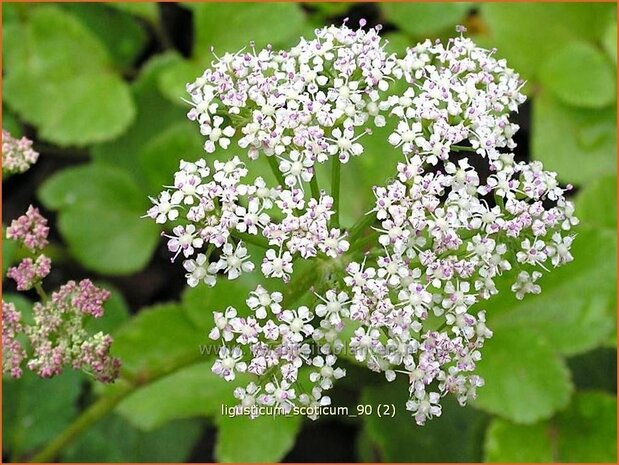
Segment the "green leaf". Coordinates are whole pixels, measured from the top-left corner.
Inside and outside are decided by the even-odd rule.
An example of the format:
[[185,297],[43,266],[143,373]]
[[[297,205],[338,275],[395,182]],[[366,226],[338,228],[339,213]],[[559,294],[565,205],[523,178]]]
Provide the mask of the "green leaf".
[[602,347],[568,359],[568,364],[577,390],[602,390],[611,393],[616,393],[617,389],[617,352],[616,347],[612,348]]
[[3,91],[6,103],[26,121],[38,127],[42,138],[61,145],[84,145],[114,138],[126,129],[135,116],[134,105],[128,88],[119,76],[112,71],[109,55],[99,40],[72,15],[54,6],[42,6],[30,9],[27,22],[14,25],[4,44],[3,50],[12,50],[7,57],[7,68]]
[[573,41],[564,46],[550,57],[540,69],[540,81],[545,87],[564,103],[579,107],[594,108],[599,108],[607,106],[613,103],[616,97],[615,76],[609,62],[603,53],[591,44],[580,41]]
[[50,81],[41,86],[41,77],[24,69],[8,74],[5,84],[5,94],[9,105],[26,120],[38,126],[40,130],[40,137],[62,146],[73,145],[81,146],[114,138],[125,130],[136,114],[128,87],[117,75],[108,73],[68,76],[57,81]]
[[104,202],[110,204],[117,204],[133,210],[139,210],[145,206],[145,200],[141,198],[141,194],[127,174],[111,167],[90,164],[63,170],[51,177],[39,188],[38,197],[45,207],[52,210],[62,210],[79,204]]
[[391,32],[383,35],[384,39],[388,42],[385,48],[387,52],[392,53],[397,53],[398,55],[402,55],[406,53],[406,49],[414,45],[415,43],[413,40],[404,34],[399,32]]
[[142,269],[150,258],[159,240],[158,228],[149,220],[142,218],[148,206],[146,196],[137,188],[129,175],[119,169],[92,164],[63,171],[49,179],[42,187],[39,194],[44,204],[51,208],[60,210],[58,225],[60,231],[67,242],[71,252],[86,268],[105,274],[128,274]]
[[58,227],[69,246],[71,253],[88,269],[107,275],[127,275],[141,270],[149,261],[159,240],[159,231],[156,225],[139,216],[145,212],[125,209],[118,205],[99,202],[90,204],[81,203],[71,208],[62,211],[59,218]]
[[614,108],[598,110],[579,109],[565,105],[545,93],[540,93],[533,104],[532,125],[532,154],[534,158],[543,162],[546,169],[558,172],[562,181],[578,184],[585,183],[607,173],[616,171],[616,116]]
[[[167,69],[168,63],[173,62],[178,58],[175,54],[162,54],[156,56],[147,62],[136,81],[132,84],[131,91],[137,107],[137,115],[135,121],[122,136],[112,141],[95,146],[92,150],[93,158],[99,163],[109,165],[120,168],[129,173],[139,185],[143,187],[146,194],[149,189],[137,155],[150,141],[173,124],[185,120],[185,111],[164,99],[157,87],[159,77],[163,70]],[[168,154],[173,157],[179,154]]]
[[617,226],[617,200],[616,196],[617,188],[617,175],[612,175],[599,178],[588,184],[579,194],[576,199],[576,211],[581,223],[581,224],[596,228],[603,228],[615,230]]
[[498,326],[494,325],[493,330],[495,335],[484,344],[482,360],[477,365],[477,373],[485,379],[485,386],[478,390],[478,396],[474,405],[484,410],[522,424],[530,424],[549,417],[558,410],[566,406],[573,390],[568,369],[564,362],[544,339],[534,331],[526,327]]
[[21,125],[17,118],[3,105],[2,112],[2,128],[10,132],[12,136],[17,138],[23,136],[23,130]]
[[[363,416],[364,432],[374,445],[376,460],[387,462],[477,462],[481,457],[476,445],[483,434],[485,415],[469,407],[460,407],[451,395],[442,399],[443,411],[441,416],[428,421],[424,426],[418,426],[412,416],[405,408],[405,404],[408,399],[408,386],[404,379],[399,379],[391,383],[374,386],[363,389],[359,406],[371,406],[372,414]],[[395,410],[395,416],[378,416],[377,412],[381,405],[388,405]],[[348,411],[353,414],[358,412]]]
[[326,19],[330,17],[341,15],[346,13],[354,4],[353,2],[317,2],[315,3],[310,3],[308,6]]
[[156,23],[159,19],[159,10],[157,2],[133,2],[129,3],[125,2],[115,2],[105,2],[106,6],[120,10],[144,19],[151,23]]
[[147,377],[149,371],[159,369],[179,361],[196,362],[200,361],[200,345],[208,342],[207,334],[203,331],[199,331],[187,317],[182,308],[175,304],[163,304],[149,308],[144,309],[116,332],[113,348],[114,355],[122,359],[124,369]]
[[[221,417],[217,420],[218,434],[215,449],[215,456],[218,462],[236,463],[241,462],[278,462],[292,447],[301,424],[301,416],[281,417],[263,416],[252,420],[244,416],[231,418]],[[238,444],[242,437],[242,447]]]
[[397,26],[402,30],[417,37],[431,35],[442,31],[463,21],[470,7],[470,2],[442,3],[402,3],[387,2],[379,4],[386,18]]
[[48,442],[62,432],[72,420],[77,413],[76,403],[81,389],[81,382],[83,378],[81,373],[69,369],[59,375],[50,379],[43,379],[38,377],[30,371],[25,370],[23,377],[17,380],[3,381],[3,448],[9,449],[15,461],[19,461],[22,454],[33,451]]
[[166,70],[163,71],[159,79],[159,88],[162,94],[172,102],[176,104],[188,108],[188,104],[181,100],[187,97],[186,84],[194,81],[203,73],[205,66],[203,66],[201,61],[190,60],[179,57],[176,60],[171,62]]
[[119,8],[109,8],[110,4],[103,4],[66,3],[61,6],[80,20],[90,31],[96,35],[106,47],[110,55],[121,68],[128,68],[135,62],[139,55],[147,44],[148,36],[143,26],[131,15],[124,12]]
[[536,79],[541,65],[566,43],[574,39],[590,41],[599,39],[606,25],[616,10],[616,6],[612,4],[592,3],[484,3],[480,7],[483,18],[488,25],[490,36],[489,44],[497,48],[499,56],[507,58],[509,66],[515,69],[526,79]]
[[[135,426],[146,431],[150,431],[160,427],[171,420],[194,417],[221,415],[222,405],[233,405],[233,391],[236,383],[229,383],[211,372],[212,361],[194,364],[178,371],[138,390],[120,403],[116,410]],[[207,338],[202,344],[209,344]]]
[[196,36],[194,55],[200,62],[209,62],[212,55],[210,47],[214,47],[217,54],[234,53],[240,49],[249,45],[249,41],[254,41],[257,49],[263,48],[268,44],[283,45],[292,40],[296,39],[303,27],[304,15],[299,5],[292,3],[190,3],[193,10]]
[[69,462],[149,462],[182,462],[188,459],[195,443],[199,437],[202,429],[197,421],[181,421],[170,423],[154,431],[146,433],[137,430],[121,417],[113,415],[107,417],[78,437],[75,443],[71,444],[63,454],[63,460]]
[[578,354],[599,346],[607,339],[615,325],[613,306],[616,276],[616,265],[614,260],[608,260],[608,256],[616,254],[616,239],[614,231],[603,230],[581,227],[573,245],[572,251],[574,261],[543,276],[539,282],[543,291],[538,295],[528,295],[520,302],[508,289],[509,283],[506,282],[502,293],[482,305],[488,310],[490,328],[496,325],[517,326],[522,329],[538,330],[556,351],[569,355]]
[[608,26],[604,34],[602,41],[604,47],[607,53],[615,65],[617,62],[617,28],[616,17]]
[[559,414],[556,419],[556,424],[558,440],[559,460],[563,462],[602,462],[617,463],[617,457],[616,439],[617,435],[617,397],[602,393],[590,392],[576,395],[573,402],[567,410]]
[[165,185],[170,185],[174,173],[178,170],[180,160],[195,161],[204,156],[203,143],[198,127],[188,121],[180,121],[179,123],[171,126],[150,140],[142,149],[139,154],[139,162],[150,187],[150,192],[157,192]]
[[488,428],[485,444],[485,462],[512,462],[519,463],[542,462],[554,462],[552,446],[546,422],[530,425],[517,425],[496,417]]
[[616,397],[607,394],[592,392],[584,392],[576,395],[569,408],[550,421],[528,426],[516,425],[500,419],[495,419],[488,430],[485,446],[486,454],[485,460],[491,462],[600,462],[615,463],[617,459],[616,446],[616,412],[617,406]]
[[375,448],[371,438],[364,428],[357,435],[355,443],[356,443],[356,457],[359,463],[378,462],[380,459],[379,455],[379,451]]
[[100,71],[102,67],[111,65],[110,58],[103,44],[75,17],[56,6],[48,5],[28,5],[19,21],[12,24],[13,28],[3,38],[3,52],[7,51],[7,67],[9,72],[17,71],[18,68],[32,72],[38,76],[47,73],[47,78],[56,78],[65,77],[85,72],[93,72]]

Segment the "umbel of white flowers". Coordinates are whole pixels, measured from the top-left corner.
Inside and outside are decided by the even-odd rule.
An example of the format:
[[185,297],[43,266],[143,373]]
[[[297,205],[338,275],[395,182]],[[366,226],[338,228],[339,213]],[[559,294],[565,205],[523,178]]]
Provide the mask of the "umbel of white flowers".
[[[172,225],[168,246],[174,257],[183,256],[188,286],[215,285],[219,275],[234,279],[243,273],[260,272],[266,277],[290,281],[298,258],[315,260],[319,276],[309,281],[301,276],[297,296],[313,286],[301,307],[280,293],[267,290],[267,279],[248,296],[246,309],[229,308],[214,312],[215,327],[209,336],[222,344],[212,370],[226,380],[244,383],[233,392],[243,407],[276,406],[287,412],[298,406],[329,406],[327,392],[346,372],[337,364],[342,351],[392,381],[401,375],[408,380],[410,397],[406,405],[418,424],[441,413],[440,398],[452,392],[463,406],[484,382],[475,372],[484,340],[492,336],[479,303],[498,293],[494,279],[508,271],[516,277],[512,289],[518,298],[542,290],[536,282],[542,273],[572,260],[570,229],[577,224],[572,204],[566,199],[554,173],[544,171],[541,162],[515,162],[513,136],[519,127],[508,119],[524,100],[520,77],[501,60],[461,35],[444,43],[427,41],[408,49],[403,56],[386,53],[377,28],[367,30],[332,26],[316,30],[315,37],[285,51],[246,49],[220,57],[187,89],[192,107],[187,116],[198,124],[208,152],[233,153],[208,165],[206,161],[182,162],[172,184],[158,195],[147,215],[158,223]],[[375,203],[355,226],[344,231],[339,225],[339,179],[341,166],[355,156],[380,156],[396,165],[391,183],[374,187]],[[384,126],[387,118],[396,118],[396,128],[389,138],[394,153],[364,153],[363,141],[371,125]],[[332,177],[330,192],[317,189],[315,165],[330,162]],[[264,158],[274,173],[269,179],[251,175],[251,165]],[[263,247],[263,256],[249,256],[248,242]]]

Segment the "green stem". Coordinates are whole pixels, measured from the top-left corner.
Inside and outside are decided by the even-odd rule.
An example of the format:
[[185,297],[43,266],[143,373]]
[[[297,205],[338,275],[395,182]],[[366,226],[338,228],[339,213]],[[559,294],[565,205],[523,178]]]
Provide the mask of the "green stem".
[[467,152],[476,152],[476,149],[472,147],[461,146],[457,145],[451,145],[450,149],[453,151],[458,152],[464,151]]
[[314,199],[318,200],[320,197],[320,191],[317,179],[317,174],[315,169],[312,177],[310,181],[310,185],[312,196]]
[[235,231],[230,234],[235,238],[241,240],[246,243],[252,244],[262,248],[267,249],[271,248],[269,244],[267,239],[261,236],[238,232],[239,231]]
[[64,447],[75,439],[80,433],[103,417],[109,412],[123,399],[133,391],[128,386],[123,389],[118,391],[112,396],[105,396],[100,398],[87,409],[67,428],[43,449],[30,460],[34,463],[44,463],[53,461]]
[[273,156],[268,156],[266,157],[273,173],[275,177],[282,187],[286,186],[285,185],[284,178],[279,168],[275,155],[271,155]]
[[376,220],[374,212],[370,212],[362,217],[357,223],[350,228],[348,241],[352,244],[365,230],[365,229],[373,224]]
[[333,198],[333,207],[334,213],[331,219],[331,225],[335,228],[339,228],[339,210],[340,188],[340,181],[341,163],[338,157],[333,157],[331,188],[331,195]]
[[31,459],[32,463],[50,462],[57,458],[59,453],[85,430],[108,414],[125,398],[143,386],[154,382],[179,370],[198,362],[202,357],[197,349],[195,352],[179,358],[167,364],[160,366],[157,370],[130,375],[130,379],[118,379],[119,386],[109,394],[102,396],[85,410],[58,436]]
[[47,294],[42,287],[40,282],[35,282],[34,284],[34,288],[39,296],[42,302],[45,303],[49,300]]
[[364,237],[359,239],[360,240],[355,241],[355,243],[351,245],[349,249],[346,253],[351,254],[362,248],[368,244],[376,240],[379,234],[377,233],[371,233]]
[[319,276],[317,263],[312,263],[297,279],[293,279],[289,286],[286,286],[284,293],[284,297],[283,301],[287,306],[293,303],[303,296],[312,286],[317,280]]

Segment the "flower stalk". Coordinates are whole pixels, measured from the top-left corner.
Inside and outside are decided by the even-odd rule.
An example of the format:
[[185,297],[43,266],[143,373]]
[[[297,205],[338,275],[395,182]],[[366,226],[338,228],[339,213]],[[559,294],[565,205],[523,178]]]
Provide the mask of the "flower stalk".
[[339,228],[340,208],[340,187],[341,167],[341,163],[338,157],[333,157],[332,162],[331,196],[333,197],[333,207],[334,213],[331,219],[331,226],[335,228]]

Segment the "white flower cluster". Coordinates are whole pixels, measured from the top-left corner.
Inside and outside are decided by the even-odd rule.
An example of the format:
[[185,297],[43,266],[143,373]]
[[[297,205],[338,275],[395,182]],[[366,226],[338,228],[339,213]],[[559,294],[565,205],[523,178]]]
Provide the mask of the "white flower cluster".
[[[303,188],[303,183],[312,180],[315,162],[322,163],[333,157],[343,163],[363,152],[363,147],[358,141],[367,131],[366,126],[371,117],[377,126],[385,125],[385,118],[379,112],[379,91],[387,91],[396,56],[389,56],[384,50],[377,29],[367,31],[332,26],[316,31],[316,39],[302,41],[289,51],[274,52],[270,47],[259,52],[241,51],[235,54],[226,54],[217,61],[198,79],[187,87],[193,107],[187,116],[200,124],[201,133],[206,136],[205,150],[212,153],[217,146],[227,148],[233,135],[239,135],[238,146],[247,150],[249,159],[257,159],[261,154],[274,158],[287,186]],[[229,121],[224,123],[221,114],[225,114]]]
[[[282,294],[278,292],[270,293],[259,285],[246,301],[253,316],[239,317],[235,308],[230,307],[224,312],[214,312],[215,327],[210,334],[211,339],[223,342],[212,371],[228,381],[234,380],[237,373],[247,372],[267,382],[263,385],[257,385],[253,380],[244,388],[237,388],[233,394],[241,401],[241,405],[247,408],[259,405],[279,407],[286,414],[297,404],[309,407],[330,405],[330,398],[322,393],[331,388],[334,380],[341,378],[346,374],[344,369],[334,366],[338,358],[330,350],[331,344],[319,344],[326,341],[324,328],[329,325],[322,324],[322,331],[312,325],[315,316],[325,315],[321,308],[329,307],[331,317],[343,309],[336,298],[334,303],[328,301],[317,307],[315,313],[305,306],[292,310],[282,308]],[[299,385],[299,369],[304,366],[310,367],[308,378],[311,387],[305,386],[305,392],[297,392],[293,385]],[[321,345],[321,350],[315,355],[312,349],[313,342]],[[347,299],[345,295],[340,297],[340,301]]]
[[[392,381],[401,374],[408,380],[410,397],[406,405],[418,424],[441,414],[440,397],[452,393],[464,405],[484,382],[474,373],[485,339],[493,336],[479,303],[498,293],[496,278],[507,272],[516,276],[512,289],[519,299],[542,290],[536,282],[545,271],[571,261],[572,227],[577,224],[573,207],[553,173],[544,171],[540,162],[515,162],[512,151],[517,127],[508,118],[525,99],[518,74],[466,37],[451,38],[447,44],[427,41],[407,50],[403,57],[386,53],[377,28],[352,30],[345,25],[316,30],[316,37],[286,51],[244,50],[218,58],[188,89],[192,106],[189,118],[199,123],[207,153],[227,149],[234,143],[247,152],[248,163],[268,163],[278,184],[270,186],[262,176],[247,182],[248,168],[238,157],[215,163],[211,171],[204,160],[182,164],[173,184],[156,199],[148,215],[159,223],[178,223],[167,237],[170,251],[184,256],[188,285],[215,284],[217,272],[232,279],[255,268],[244,242],[253,242],[266,248],[260,267],[264,276],[290,282],[295,258],[313,259],[316,277],[301,292],[313,285],[315,294],[306,294],[306,305],[294,307],[283,295],[260,286],[247,298],[247,308],[214,312],[215,327],[209,336],[222,344],[212,371],[230,382],[241,372],[253,380],[234,392],[242,406],[267,405],[289,411],[295,406],[325,406],[331,402],[325,391],[346,373],[337,361],[342,352]],[[338,228],[339,167],[364,152],[363,141],[369,125],[384,126],[388,117],[398,122],[388,141],[403,157],[387,186],[374,186],[375,204],[367,216],[347,231]],[[331,159],[333,181],[329,195],[318,189],[314,167]],[[391,82],[405,81],[406,89],[397,94]],[[219,259],[209,260],[217,247]]]
[[[194,163],[181,161],[179,171],[175,174],[173,186],[169,186],[156,198],[150,198],[154,205],[148,210],[147,215],[158,223],[177,222],[183,223],[173,227],[172,234],[163,234],[168,240],[168,248],[173,254],[172,262],[182,253],[188,286],[195,287],[201,282],[211,286],[215,285],[217,272],[223,272],[230,280],[255,269],[243,240],[260,240],[269,247],[264,256],[261,268],[265,277],[280,278],[286,283],[293,270],[293,254],[306,258],[314,257],[321,253],[334,258],[348,249],[348,243],[340,229],[329,228],[328,223],[332,213],[332,198],[322,194],[316,199],[305,200],[302,191],[296,188],[290,190],[280,187],[268,188],[263,178],[258,177],[251,183],[243,183],[248,171],[237,156],[227,162],[215,161],[213,171],[208,167],[205,160],[201,159]],[[208,262],[215,248],[220,250],[219,261]],[[276,221],[270,214],[274,209],[281,219]]]

